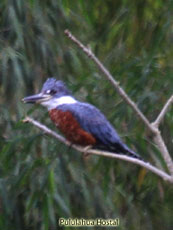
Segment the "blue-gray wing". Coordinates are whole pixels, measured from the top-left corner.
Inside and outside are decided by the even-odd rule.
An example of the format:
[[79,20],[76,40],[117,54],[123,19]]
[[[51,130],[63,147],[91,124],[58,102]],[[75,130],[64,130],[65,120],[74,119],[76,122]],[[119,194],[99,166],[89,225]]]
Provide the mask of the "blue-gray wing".
[[89,133],[93,135],[96,140],[96,147],[105,150],[117,153],[121,153],[130,155],[133,157],[137,158],[142,159],[141,157],[132,150],[125,144],[124,144],[114,128],[112,126],[110,123],[102,113],[97,108],[92,105],[85,103],[77,102],[79,103],[70,104],[66,104],[58,106],[58,109],[71,112],[79,124],[82,129]]
[[97,108],[92,105],[85,103],[78,103],[80,102],[73,104],[66,104],[58,106],[58,109],[60,109],[63,111],[70,111],[73,115],[79,124],[82,129],[91,134],[95,137],[98,146],[106,147],[106,149],[110,149],[110,150],[124,153],[131,150],[128,149],[128,148],[121,140],[115,129],[114,129],[110,123],[106,118]]

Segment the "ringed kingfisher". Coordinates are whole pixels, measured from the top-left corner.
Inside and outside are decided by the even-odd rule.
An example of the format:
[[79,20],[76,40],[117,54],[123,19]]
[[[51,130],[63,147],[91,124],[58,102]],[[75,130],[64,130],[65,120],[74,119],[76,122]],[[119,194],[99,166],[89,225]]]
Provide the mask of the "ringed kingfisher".
[[141,159],[141,157],[127,146],[121,139],[114,128],[106,118],[101,111],[94,106],[88,103],[81,102],[75,99],[67,88],[63,81],[52,78],[48,78],[45,83],[44,83],[40,93],[35,95],[29,96],[22,99],[24,103],[37,103],[48,108],[49,115],[51,119],[59,129],[72,144],[76,144],[87,147],[87,146],[91,146],[94,148],[115,153],[125,154],[135,158]]

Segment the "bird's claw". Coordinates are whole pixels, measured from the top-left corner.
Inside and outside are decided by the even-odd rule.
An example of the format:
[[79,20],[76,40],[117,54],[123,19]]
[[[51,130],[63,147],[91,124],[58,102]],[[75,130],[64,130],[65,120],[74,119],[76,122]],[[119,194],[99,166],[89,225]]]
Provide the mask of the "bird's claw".
[[82,153],[84,153],[84,157],[88,157],[90,154],[89,152],[88,154],[88,149],[89,151],[92,147],[93,146],[89,145],[84,148],[84,152]]

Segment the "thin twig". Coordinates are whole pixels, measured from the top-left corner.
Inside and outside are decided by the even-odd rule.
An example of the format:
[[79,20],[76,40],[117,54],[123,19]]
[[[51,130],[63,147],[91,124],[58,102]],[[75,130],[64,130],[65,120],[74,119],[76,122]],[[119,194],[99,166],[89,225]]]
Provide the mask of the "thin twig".
[[[81,43],[77,38],[72,35],[70,31],[66,30],[65,29],[65,34],[76,44],[89,56],[90,60],[91,59],[96,63],[99,68],[104,74],[106,77],[112,84],[116,90],[120,95],[131,107],[139,117],[141,120],[145,125],[149,131],[153,134],[154,138],[154,140],[160,151],[165,161],[169,171],[173,178],[173,162],[171,158],[167,148],[162,137],[161,138],[160,132],[154,121],[154,123],[150,123],[143,113],[139,110],[137,106],[130,98],[123,89],[119,86],[119,82],[116,81],[110,73],[89,48],[88,48]],[[166,112],[169,105],[168,103],[168,106],[165,105],[166,108],[160,116],[159,121],[160,122],[163,118]]]
[[153,132],[156,130],[150,125],[150,124],[148,120],[144,115],[138,108],[136,104],[132,101],[123,89],[119,86],[119,82],[116,81],[110,73],[99,60],[94,54],[91,50],[91,49],[86,47],[76,38],[72,35],[70,31],[66,30],[65,29],[65,34],[76,44],[89,56],[89,58],[93,60],[98,66],[100,70],[104,73],[107,78],[113,85],[117,91],[131,107],[137,114],[147,127],[147,128]]
[[[157,175],[166,181],[173,183],[173,179],[171,176],[159,169],[147,162],[124,155],[107,152],[98,150],[94,150],[90,149],[91,150],[87,150],[87,153],[91,154],[96,155],[107,157],[114,158],[130,162],[143,167]],[[29,117],[27,117],[22,121],[24,122],[28,122],[32,124],[42,130],[47,134],[52,136],[61,142],[81,152],[86,152],[86,149],[80,146],[74,145],[73,145],[63,137],[50,129],[44,125],[33,119]]]
[[170,173],[171,173],[173,179],[173,163],[168,151],[168,150],[162,137],[160,133],[160,132],[154,137],[154,141],[158,148],[158,149],[162,154],[164,160],[168,168]]
[[163,120],[166,113],[168,109],[173,102],[173,94],[168,100],[164,106],[160,113],[154,122],[152,123],[154,127],[155,125],[156,129],[160,124],[162,120]]

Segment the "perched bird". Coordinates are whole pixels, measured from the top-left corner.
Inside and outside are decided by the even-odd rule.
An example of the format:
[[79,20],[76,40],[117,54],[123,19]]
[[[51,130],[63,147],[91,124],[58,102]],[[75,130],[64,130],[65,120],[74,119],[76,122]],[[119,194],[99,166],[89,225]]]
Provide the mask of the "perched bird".
[[38,103],[46,107],[47,107],[51,119],[59,129],[72,144],[77,144],[83,146],[91,146],[94,148],[111,152],[125,154],[135,158],[141,159],[141,157],[123,143],[116,131],[110,123],[102,113],[94,106],[90,104],[78,101],[73,97],[63,82],[54,78],[48,78],[44,84],[40,93],[35,95],[30,96],[23,98],[23,102],[28,103]]

